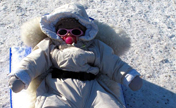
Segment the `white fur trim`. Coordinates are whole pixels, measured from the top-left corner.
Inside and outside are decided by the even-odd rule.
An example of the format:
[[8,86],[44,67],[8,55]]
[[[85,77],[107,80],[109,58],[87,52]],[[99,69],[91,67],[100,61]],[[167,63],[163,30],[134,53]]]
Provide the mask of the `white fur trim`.
[[112,48],[113,48],[115,54],[119,56],[123,55],[130,47],[131,41],[130,43],[130,38],[125,31],[117,27],[111,25],[105,24],[107,23],[100,22],[95,20],[95,22],[97,25],[99,29],[98,34],[97,33],[96,39],[98,39],[105,43]]
[[137,71],[133,69],[134,70],[132,70],[128,73],[126,74],[124,79],[123,80],[123,86],[124,84],[127,88],[131,82],[135,77],[140,75]]
[[35,46],[42,40],[47,37],[41,30],[40,25],[39,23],[41,18],[39,17],[32,19],[24,23],[21,27],[21,38],[25,45],[29,46],[33,48]]

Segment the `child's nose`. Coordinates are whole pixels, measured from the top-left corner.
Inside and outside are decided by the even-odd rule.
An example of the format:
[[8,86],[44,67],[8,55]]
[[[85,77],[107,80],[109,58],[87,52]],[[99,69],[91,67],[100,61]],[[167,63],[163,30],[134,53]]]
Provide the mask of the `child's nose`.
[[72,33],[68,32],[67,36],[70,36],[71,34]]

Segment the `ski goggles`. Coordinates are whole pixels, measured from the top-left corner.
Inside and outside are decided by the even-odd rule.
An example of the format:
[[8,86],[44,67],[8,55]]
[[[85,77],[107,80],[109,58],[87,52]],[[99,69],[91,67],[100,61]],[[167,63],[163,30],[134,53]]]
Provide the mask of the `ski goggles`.
[[78,28],[70,29],[61,28],[57,31],[57,35],[62,36],[62,37],[68,34],[69,33],[74,36],[80,36],[84,34],[82,30]]

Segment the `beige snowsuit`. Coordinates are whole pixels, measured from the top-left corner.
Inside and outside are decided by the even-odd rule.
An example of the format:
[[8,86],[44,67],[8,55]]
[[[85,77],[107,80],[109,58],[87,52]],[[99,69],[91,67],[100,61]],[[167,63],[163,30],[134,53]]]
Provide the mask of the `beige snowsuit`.
[[[129,65],[122,61],[118,56],[114,54],[112,49],[101,41],[94,39],[98,31],[97,27],[92,20],[89,19],[84,9],[81,5],[75,4],[69,4],[55,10],[55,11],[48,15],[44,15],[41,20],[40,24],[42,31],[49,37],[44,39],[34,47],[32,53],[22,60],[21,64],[18,68],[13,74],[17,76],[20,80],[24,82],[26,89],[31,81],[38,76],[49,70],[49,68],[54,67],[64,70],[75,72],[85,72],[95,74],[93,75],[104,74],[108,76],[108,77],[117,82],[128,86],[132,79],[139,74],[136,70],[132,69]],[[37,90],[37,101],[35,107],[38,108],[93,108],[115,108],[122,107],[118,100],[108,88],[100,81],[96,79],[89,81],[82,81],[77,79],[65,78],[52,78],[49,72],[47,76],[41,83]],[[79,22],[87,28],[85,36],[81,36],[77,44],[73,46],[59,50],[59,46],[64,46],[64,43],[56,33],[54,25],[63,17],[73,17],[79,20]]]

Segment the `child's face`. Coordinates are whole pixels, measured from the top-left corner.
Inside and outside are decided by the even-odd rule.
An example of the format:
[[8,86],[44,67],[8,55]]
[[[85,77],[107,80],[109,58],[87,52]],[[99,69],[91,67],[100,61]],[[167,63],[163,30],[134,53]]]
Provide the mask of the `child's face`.
[[69,18],[62,20],[57,23],[56,26],[56,31],[59,37],[60,37],[68,44],[78,43],[77,42],[80,36],[84,36],[86,29],[83,25],[81,25],[78,21],[73,18]]

